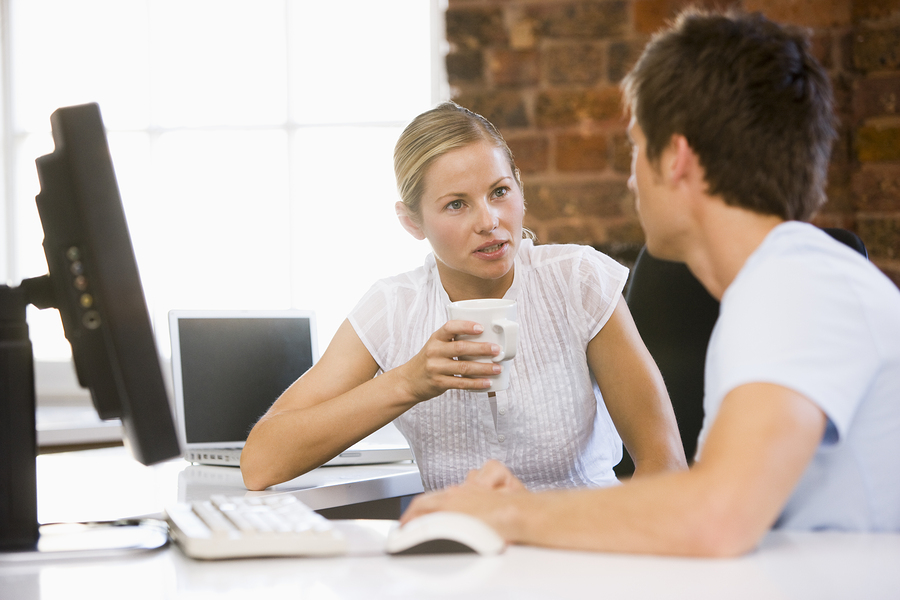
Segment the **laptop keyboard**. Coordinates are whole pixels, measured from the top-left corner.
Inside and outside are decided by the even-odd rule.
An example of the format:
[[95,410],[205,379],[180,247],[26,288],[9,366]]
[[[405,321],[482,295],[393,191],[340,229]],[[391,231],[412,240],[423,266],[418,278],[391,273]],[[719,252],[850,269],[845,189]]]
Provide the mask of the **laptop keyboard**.
[[203,559],[274,556],[333,556],[343,554],[347,549],[347,542],[344,535],[332,523],[290,494],[252,496],[254,497],[215,495],[208,500],[174,504],[166,508],[166,516],[172,538],[188,556]]

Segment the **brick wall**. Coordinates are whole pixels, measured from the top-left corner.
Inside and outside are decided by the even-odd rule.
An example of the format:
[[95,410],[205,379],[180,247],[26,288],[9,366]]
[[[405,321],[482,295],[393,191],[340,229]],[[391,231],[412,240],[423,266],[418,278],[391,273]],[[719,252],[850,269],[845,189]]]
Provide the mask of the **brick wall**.
[[[688,0],[448,0],[446,31],[450,47],[446,66],[454,100],[486,116],[500,128],[514,152],[525,181],[528,210],[525,221],[542,242],[574,242],[591,244],[629,263],[644,241],[626,182],[631,164],[618,85],[650,36]],[[829,179],[829,202],[815,219],[818,225],[844,227],[858,233],[868,247],[871,260],[900,286],[900,0],[702,0],[693,4],[732,5],[812,29],[815,52],[834,80],[842,134],[834,149]]]

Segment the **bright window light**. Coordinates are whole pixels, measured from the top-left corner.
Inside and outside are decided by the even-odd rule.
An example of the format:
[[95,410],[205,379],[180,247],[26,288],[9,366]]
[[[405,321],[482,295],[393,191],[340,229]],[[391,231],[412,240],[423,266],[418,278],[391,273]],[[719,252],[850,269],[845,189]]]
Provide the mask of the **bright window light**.
[[[1,273],[12,284],[47,272],[34,196],[39,190],[34,159],[53,150],[48,117],[58,107],[89,102],[100,104],[147,300],[163,356],[169,352],[166,314],[171,308],[296,308],[317,311],[322,350],[344,318],[374,280],[420,266],[431,248],[408,235],[398,224],[393,207],[397,199],[392,168],[393,145],[407,121],[439,101],[441,71],[432,38],[439,0],[2,0],[8,51],[3,58],[9,119],[3,170],[7,191]],[[71,354],[56,311],[28,308],[29,327],[37,361],[68,360]]]

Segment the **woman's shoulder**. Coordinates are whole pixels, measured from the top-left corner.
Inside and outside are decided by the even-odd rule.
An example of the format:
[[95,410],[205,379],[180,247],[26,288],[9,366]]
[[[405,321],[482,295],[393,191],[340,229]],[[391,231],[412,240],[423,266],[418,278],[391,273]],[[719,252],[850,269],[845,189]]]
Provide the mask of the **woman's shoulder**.
[[549,244],[535,245],[529,239],[527,244],[523,243],[522,250],[523,263],[535,269],[557,266],[562,267],[567,264],[571,268],[580,268],[583,263],[601,264],[605,266],[617,266],[621,268],[625,268],[613,259],[590,246],[577,244]]
[[543,289],[557,289],[562,293],[593,296],[599,294],[604,297],[617,295],[612,291],[621,291],[628,277],[629,269],[605,254],[589,246],[574,244],[550,244],[535,246],[530,245],[523,254],[524,259],[521,280],[522,289],[529,289],[538,293]]
[[435,274],[434,260],[430,254],[424,264],[412,270],[382,278],[375,281],[361,299],[359,303],[361,305],[374,303],[381,304],[409,303],[414,299],[421,296],[429,287],[433,287]]

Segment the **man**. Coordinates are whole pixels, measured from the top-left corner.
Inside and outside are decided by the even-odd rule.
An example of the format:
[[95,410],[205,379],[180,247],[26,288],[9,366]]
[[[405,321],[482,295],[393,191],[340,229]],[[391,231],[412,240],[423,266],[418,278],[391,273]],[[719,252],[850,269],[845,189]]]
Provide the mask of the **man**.
[[688,12],[681,15],[671,29],[655,36],[622,86],[632,117],[629,129],[634,148],[630,181],[650,253],[661,258],[682,261],[721,303],[720,316],[709,344],[705,386],[705,422],[692,470],[633,480],[615,488],[529,493],[506,467],[493,461],[471,474],[465,484],[415,499],[402,521],[436,510],[464,511],[485,520],[511,543],[605,551],[730,557],[753,549],[769,528],[900,531],[900,290],[861,256],[805,222],[825,201],[823,189],[834,132],[831,92],[826,73],[809,53],[807,40],[797,32],[757,16]]

